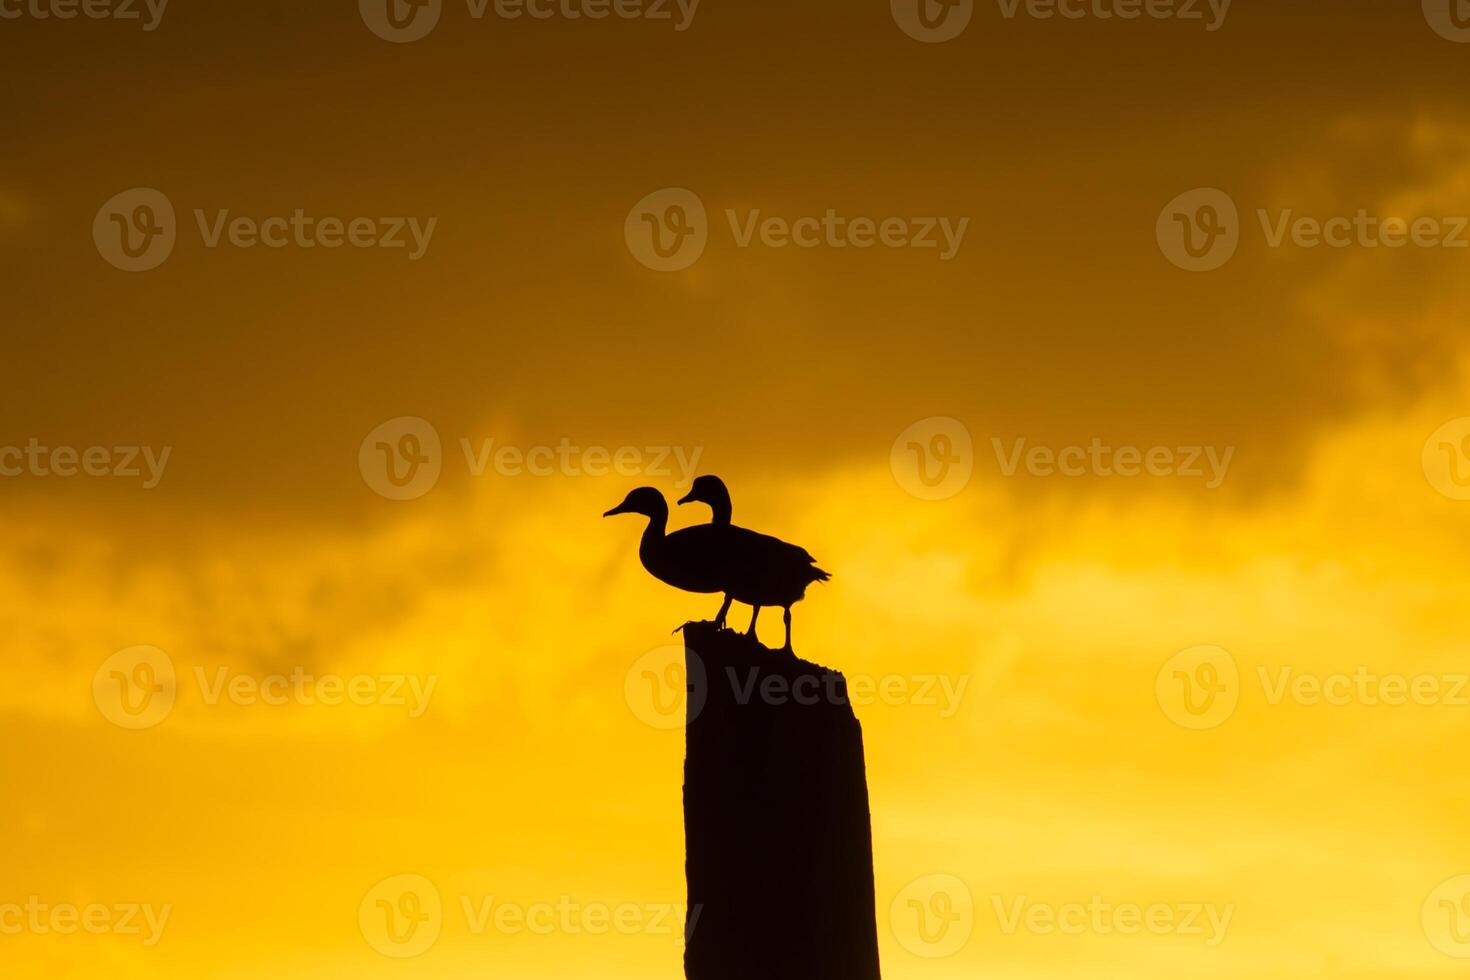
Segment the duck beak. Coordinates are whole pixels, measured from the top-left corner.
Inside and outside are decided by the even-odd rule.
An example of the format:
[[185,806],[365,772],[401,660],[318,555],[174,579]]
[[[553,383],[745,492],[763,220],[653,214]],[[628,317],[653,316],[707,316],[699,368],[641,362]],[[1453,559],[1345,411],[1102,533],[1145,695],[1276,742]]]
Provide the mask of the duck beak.
[[602,515],[604,518],[628,512],[624,509],[624,505],[621,504],[607,511]]
[[682,505],[696,500],[693,490],[677,501],[677,505]]

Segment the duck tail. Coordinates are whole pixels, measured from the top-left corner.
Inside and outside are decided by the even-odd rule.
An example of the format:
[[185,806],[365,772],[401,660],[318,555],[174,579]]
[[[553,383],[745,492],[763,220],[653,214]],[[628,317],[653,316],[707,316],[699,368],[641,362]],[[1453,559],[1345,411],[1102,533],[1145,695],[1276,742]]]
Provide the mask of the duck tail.
[[831,574],[815,565],[811,567],[812,582],[825,582],[831,579]]

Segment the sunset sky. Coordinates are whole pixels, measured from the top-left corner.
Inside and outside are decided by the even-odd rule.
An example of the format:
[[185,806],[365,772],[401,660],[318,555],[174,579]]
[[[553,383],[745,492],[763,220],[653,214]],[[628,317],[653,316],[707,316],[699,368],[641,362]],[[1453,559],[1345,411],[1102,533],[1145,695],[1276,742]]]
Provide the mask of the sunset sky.
[[[660,16],[568,17],[598,0],[532,4],[547,18],[452,0],[419,11],[421,38],[394,37],[382,1],[131,4],[130,17],[46,17],[67,0],[0,0],[4,135],[0,190],[6,353],[0,476],[10,546],[0,558],[8,682],[0,687],[0,973],[16,978],[681,978],[683,732],[649,715],[634,679],[719,599],[672,591],[638,566],[639,518],[599,516],[639,484],[679,498],[693,473],[719,473],[733,491],[736,522],[802,544],[834,575],[794,609],[798,654],[898,694],[857,706],[866,741],[883,974],[890,979],[1420,980],[1463,975],[1470,952],[1470,796],[1457,755],[1469,734],[1470,310],[1470,43],[1446,2],[1155,3],[1191,17],[1113,16],[1131,0],[1069,0],[1070,18],[1010,0],[961,4],[928,39],[911,0],[657,3]],[[378,933],[384,910],[423,915],[418,944]],[[1177,929],[1120,929],[1123,906],[1171,915]],[[98,933],[58,934],[56,909],[95,913]],[[960,916],[936,939],[909,905]],[[660,259],[650,228],[695,250]],[[760,636],[779,647],[780,611],[766,611]],[[629,928],[588,927],[621,909]]]

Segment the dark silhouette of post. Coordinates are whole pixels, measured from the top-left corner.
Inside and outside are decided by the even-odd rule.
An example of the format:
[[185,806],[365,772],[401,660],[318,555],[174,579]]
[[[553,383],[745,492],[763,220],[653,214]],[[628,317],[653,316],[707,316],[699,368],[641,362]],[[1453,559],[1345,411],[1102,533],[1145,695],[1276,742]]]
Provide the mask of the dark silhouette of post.
[[693,927],[684,956],[688,980],[876,980],[880,977],[875,910],[871,828],[861,728],[851,708],[842,676],[784,652],[768,650],[752,637],[718,629],[711,623],[689,623],[684,630],[690,691],[684,790],[688,891]]

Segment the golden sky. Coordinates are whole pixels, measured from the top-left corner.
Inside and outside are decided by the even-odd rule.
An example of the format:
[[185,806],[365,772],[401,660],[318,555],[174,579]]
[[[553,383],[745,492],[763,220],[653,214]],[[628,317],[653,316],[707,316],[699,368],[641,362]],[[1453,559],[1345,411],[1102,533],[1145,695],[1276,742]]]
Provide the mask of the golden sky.
[[[355,3],[221,5],[172,0],[158,16],[59,19],[49,0],[0,0],[5,130],[0,199],[8,371],[0,459],[9,545],[0,563],[9,683],[0,688],[0,964],[15,978],[681,977],[683,735],[640,701],[636,678],[718,601],[664,588],[637,566],[638,520],[598,516],[643,482],[676,499],[693,471],[724,476],[740,522],[803,544],[835,575],[795,609],[797,652],[890,692],[864,705],[883,967],[891,980],[1166,977],[1367,980],[1459,976],[1470,953],[1470,852],[1456,748],[1470,732],[1462,595],[1470,584],[1470,342],[1466,336],[1470,123],[1461,95],[1470,52],[1444,3],[1246,3],[1190,17],[1101,17],[1129,0],[1070,2],[1077,19],[977,1],[956,37],[917,41],[906,2],[660,5],[671,17],[569,18],[562,0],[542,19],[446,0],[425,37],[385,41]],[[173,250],[147,271],[127,271],[108,230],[133,220],[140,187],[168,202]],[[684,269],[653,270],[642,217],[694,200],[705,250]],[[297,214],[402,238],[405,248],[240,244]],[[1190,273],[1168,228],[1225,200],[1236,251]],[[933,228],[939,248],[838,245],[860,218]],[[418,435],[426,483],[394,487],[377,452]],[[439,900],[408,941],[379,930],[407,894]],[[760,219],[817,227],[830,211],[846,230],[798,248]],[[1419,241],[1386,245],[1384,220],[1430,221]],[[1299,218],[1347,230],[1344,246],[1315,245]],[[118,702],[130,683],[162,679],[154,700]],[[778,646],[781,617],[766,612],[761,636]]]

